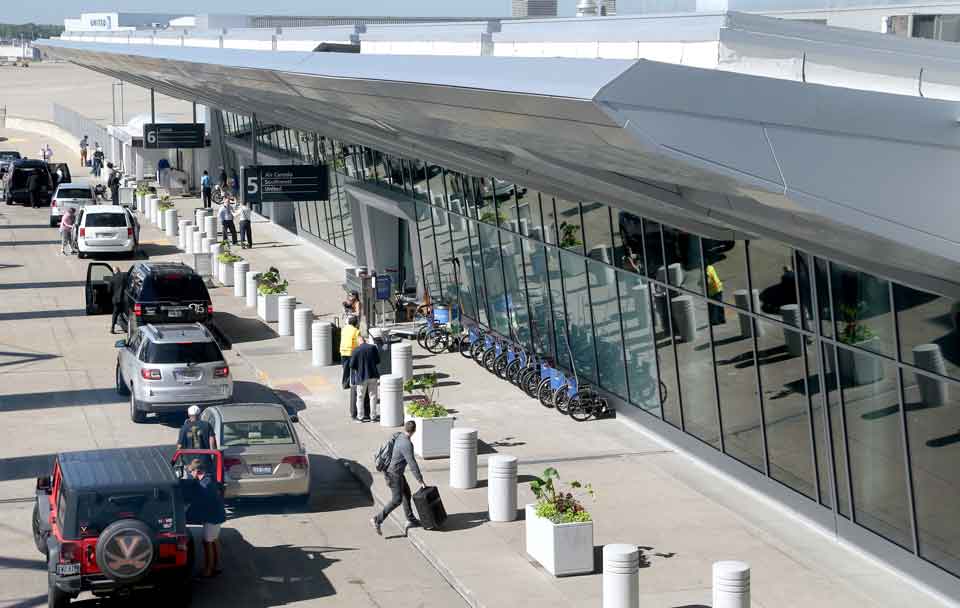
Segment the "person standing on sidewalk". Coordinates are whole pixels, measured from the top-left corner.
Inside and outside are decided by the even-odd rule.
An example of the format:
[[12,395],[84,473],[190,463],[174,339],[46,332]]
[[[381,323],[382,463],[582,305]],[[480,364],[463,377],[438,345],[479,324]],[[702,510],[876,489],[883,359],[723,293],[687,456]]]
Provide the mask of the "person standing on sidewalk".
[[226,241],[228,230],[231,236],[232,245],[238,245],[236,228],[234,222],[233,206],[230,199],[225,199],[218,214],[218,218],[222,226],[222,230],[223,240]]
[[201,188],[203,208],[211,208],[212,204],[212,186],[210,177],[208,171],[204,170],[201,180]]
[[421,523],[414,516],[411,504],[411,491],[404,474],[408,464],[421,489],[427,487],[416,461],[411,438],[417,429],[416,421],[410,420],[405,423],[403,433],[399,433],[396,438],[390,463],[385,473],[386,481],[391,491],[391,500],[384,506],[383,510],[371,519],[371,524],[379,535],[382,535],[381,525],[392,511],[402,504],[407,521],[405,530],[417,526]]
[[359,343],[359,319],[356,317],[350,317],[347,323],[341,331],[341,336],[339,354],[340,352],[342,367],[342,386],[345,390],[350,388],[350,366],[352,353]]
[[[356,388],[356,412],[355,421],[360,422],[379,421],[378,387],[380,356],[378,347],[371,342],[362,342],[353,352],[350,359],[351,379]],[[370,407],[370,417],[364,416],[364,400],[369,393]]]
[[92,172],[95,177],[100,177],[104,161],[104,153],[99,142],[95,142],[95,149],[93,154],[92,167]]
[[238,207],[236,214],[239,224],[239,237],[242,248],[253,248],[252,235],[252,212],[249,202],[246,202]]
[[89,145],[88,136],[85,134],[80,142],[80,153],[81,164],[84,168],[87,166],[88,152]]
[[178,439],[177,446],[177,450],[184,449],[197,449],[202,450],[213,449],[217,449],[217,441],[211,425],[207,422],[199,419],[200,409],[197,405],[193,405],[188,408],[188,418],[182,426]]
[[116,206],[120,204],[119,199],[119,191],[121,179],[120,177],[120,173],[116,168],[112,168],[108,183],[108,188],[110,189],[111,195],[112,205]]

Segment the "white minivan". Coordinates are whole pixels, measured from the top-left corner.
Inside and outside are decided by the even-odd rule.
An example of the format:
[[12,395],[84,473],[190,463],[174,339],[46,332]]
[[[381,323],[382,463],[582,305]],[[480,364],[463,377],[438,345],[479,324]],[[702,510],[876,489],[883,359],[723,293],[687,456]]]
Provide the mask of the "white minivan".
[[85,184],[64,183],[59,185],[51,201],[49,222],[51,227],[58,227],[64,214],[67,213],[67,209],[71,207],[79,209],[88,205],[94,204],[95,199],[93,190],[90,186]]
[[134,253],[138,245],[138,232],[135,220],[129,210],[122,206],[104,205],[90,205],[82,209],[76,225],[76,240],[78,251],[78,257],[83,258],[91,254],[112,253]]

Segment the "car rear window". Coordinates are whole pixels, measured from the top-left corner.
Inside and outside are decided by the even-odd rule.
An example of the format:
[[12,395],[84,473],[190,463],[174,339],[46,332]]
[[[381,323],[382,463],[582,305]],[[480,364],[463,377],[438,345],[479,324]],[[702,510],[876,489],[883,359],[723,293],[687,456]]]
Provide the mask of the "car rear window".
[[143,299],[150,300],[193,301],[197,300],[210,301],[209,295],[203,281],[198,275],[179,272],[165,274],[161,271],[151,276],[141,296]]
[[169,490],[162,489],[156,491],[144,492],[140,491],[81,494],[78,499],[77,522],[79,536],[96,536],[108,525],[120,519],[134,519],[142,521],[155,530],[173,530],[176,526],[173,496]]
[[287,422],[283,421],[246,421],[242,422],[226,422],[223,426],[223,447],[257,445],[280,445],[293,443],[293,434]]
[[92,194],[90,190],[85,188],[60,188],[57,193],[58,198],[71,199],[92,199]]
[[122,213],[86,213],[84,227],[127,227],[127,221],[126,216]]
[[162,343],[148,342],[144,349],[143,361],[147,363],[164,364],[193,364],[223,361],[223,355],[215,342]]

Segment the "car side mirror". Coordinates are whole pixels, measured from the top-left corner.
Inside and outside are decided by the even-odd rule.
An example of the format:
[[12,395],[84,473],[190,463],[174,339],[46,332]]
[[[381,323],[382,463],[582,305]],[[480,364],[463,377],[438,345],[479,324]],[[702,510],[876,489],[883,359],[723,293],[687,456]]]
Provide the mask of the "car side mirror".
[[123,339],[121,340],[117,340],[115,343],[115,348],[125,348],[127,345],[127,341]]

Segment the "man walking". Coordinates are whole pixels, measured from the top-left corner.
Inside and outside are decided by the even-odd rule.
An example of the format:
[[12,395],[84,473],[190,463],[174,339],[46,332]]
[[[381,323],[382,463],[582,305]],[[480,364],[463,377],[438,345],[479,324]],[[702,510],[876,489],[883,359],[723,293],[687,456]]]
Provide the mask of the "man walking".
[[187,468],[193,480],[186,493],[189,498],[189,506],[186,512],[187,523],[203,525],[204,564],[203,577],[208,578],[220,573],[220,553],[219,536],[222,524],[226,521],[226,514],[223,501],[215,479],[208,472],[202,460],[194,459]]
[[104,159],[104,153],[99,142],[95,143],[95,149],[93,155],[92,170],[94,177],[100,177]]
[[385,473],[386,481],[391,491],[391,501],[385,505],[383,510],[372,518],[371,524],[378,534],[382,535],[381,525],[392,511],[402,504],[407,521],[405,530],[419,525],[419,521],[414,516],[411,504],[411,491],[404,474],[408,464],[421,489],[426,486],[414,455],[413,445],[410,439],[416,431],[416,421],[410,420],[405,423],[403,433],[399,433],[396,437],[390,463]]
[[110,333],[114,335],[123,300],[123,293],[126,276],[117,265],[114,269],[114,273],[110,281],[111,298],[113,311],[112,312],[111,325]]
[[233,208],[230,199],[225,199],[218,214],[219,220],[222,226],[223,241],[227,240],[227,233],[230,232],[232,244],[234,245],[238,244],[236,228],[234,222]]
[[27,188],[29,195],[31,206],[33,208],[39,207],[41,187],[41,176],[39,170],[33,170],[30,174],[27,180]]
[[212,204],[212,186],[210,177],[208,171],[204,170],[201,180],[201,188],[203,208],[211,208]]
[[342,367],[342,387],[349,390],[350,384],[350,368],[351,356],[354,350],[359,345],[359,320],[353,316],[348,319],[347,325],[341,330],[341,336],[339,354],[340,352]]
[[188,418],[181,428],[177,444],[177,449],[196,449],[200,450],[217,449],[217,441],[211,425],[207,422],[199,419],[200,409],[197,405],[193,405],[188,408]]
[[[356,388],[356,411],[355,420],[363,422],[379,421],[378,386],[380,357],[379,350],[376,345],[370,342],[362,342],[353,352],[350,359],[351,378]],[[364,416],[364,400],[369,393],[370,407],[370,417]]]
[[237,214],[237,218],[239,222],[239,236],[242,248],[253,248],[252,237],[252,212],[249,202],[245,202],[243,205],[238,207]]
[[83,167],[87,167],[88,151],[89,144],[88,141],[88,136],[85,134],[80,142],[80,154],[81,164]]

